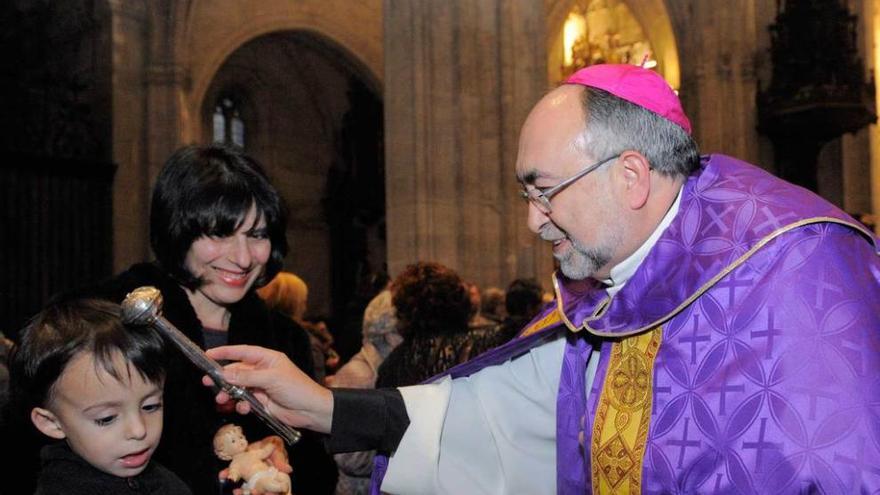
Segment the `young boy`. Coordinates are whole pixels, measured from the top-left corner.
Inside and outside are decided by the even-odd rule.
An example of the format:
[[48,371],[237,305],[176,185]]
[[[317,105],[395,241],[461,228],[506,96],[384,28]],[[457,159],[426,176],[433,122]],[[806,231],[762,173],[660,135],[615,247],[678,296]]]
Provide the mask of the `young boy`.
[[162,338],[150,330],[124,327],[120,319],[120,307],[114,303],[93,299],[76,299],[52,303],[35,317],[22,334],[20,342],[12,351],[10,375],[12,398],[21,414],[26,414],[39,431],[56,441],[41,449],[42,469],[38,482],[37,494],[153,493],[172,494],[192,494],[187,486],[175,475],[150,459],[160,440],[163,424],[162,400],[165,375]]

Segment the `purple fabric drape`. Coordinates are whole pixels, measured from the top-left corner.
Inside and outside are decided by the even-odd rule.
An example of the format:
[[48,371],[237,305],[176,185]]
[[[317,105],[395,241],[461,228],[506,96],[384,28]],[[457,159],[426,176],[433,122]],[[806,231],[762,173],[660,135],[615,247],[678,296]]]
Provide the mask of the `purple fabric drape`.
[[583,432],[586,409],[585,378],[585,371],[591,349],[582,336],[575,334],[568,334],[561,374],[557,402],[557,459],[564,459],[566,462],[558,463],[557,474],[557,494],[583,494],[586,484],[587,472],[589,464],[585,456],[585,449],[578,438]]

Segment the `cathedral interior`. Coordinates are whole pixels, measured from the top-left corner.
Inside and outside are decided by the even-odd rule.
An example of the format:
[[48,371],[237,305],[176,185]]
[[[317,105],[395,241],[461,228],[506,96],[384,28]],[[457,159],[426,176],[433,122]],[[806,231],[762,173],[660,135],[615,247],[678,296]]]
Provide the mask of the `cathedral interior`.
[[185,143],[236,143],[262,162],[290,208],[286,269],[298,274],[310,285],[310,312],[339,319],[362,284],[381,271],[393,274],[418,259],[440,261],[481,286],[504,286],[516,277],[535,277],[547,284],[554,264],[548,248],[528,231],[513,169],[520,127],[534,102],[579,67],[604,62],[640,64],[657,71],[678,93],[690,117],[701,152],[733,155],[810,189],[871,225],[880,208],[880,137],[875,80],[880,60],[874,37],[880,32],[880,0],[229,0],[10,0],[0,5],[0,48],[4,61],[0,79],[1,201],[0,329],[11,336],[52,294],[106,277],[138,261],[149,260],[149,202],[153,180],[170,153]]

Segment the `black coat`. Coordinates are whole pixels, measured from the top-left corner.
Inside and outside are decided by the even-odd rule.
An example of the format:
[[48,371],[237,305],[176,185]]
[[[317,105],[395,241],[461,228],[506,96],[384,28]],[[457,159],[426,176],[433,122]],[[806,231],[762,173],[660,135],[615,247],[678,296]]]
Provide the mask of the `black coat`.
[[90,495],[109,494],[132,495],[191,495],[191,491],[176,475],[152,459],[145,470],[136,476],[125,478],[117,477],[96,469],[71,450],[65,442],[61,441],[44,447],[41,452],[42,464],[36,495]]
[[[213,391],[201,384],[202,371],[189,362],[178,350],[169,344],[169,359],[165,390],[165,427],[155,458],[183,479],[197,495],[214,495],[221,492],[217,477],[220,470],[228,465],[214,456],[212,444],[213,435],[221,425],[231,422],[241,425],[249,441],[255,441],[274,433],[253,415],[243,416],[233,413],[225,414],[218,412]],[[231,316],[228,332],[228,344],[251,344],[282,351],[305,372],[312,374],[313,364],[308,335],[300,326],[280,312],[270,311],[252,290],[245,298],[230,307]],[[164,299],[163,316],[203,349],[202,325],[181,286],[155,264],[138,264],[94,289],[94,294],[120,303],[129,291],[141,286],[150,285],[160,290]],[[299,495],[333,493],[337,473],[332,457],[327,454],[318,435],[306,432],[302,440],[288,450],[294,471],[291,476],[293,492]]]

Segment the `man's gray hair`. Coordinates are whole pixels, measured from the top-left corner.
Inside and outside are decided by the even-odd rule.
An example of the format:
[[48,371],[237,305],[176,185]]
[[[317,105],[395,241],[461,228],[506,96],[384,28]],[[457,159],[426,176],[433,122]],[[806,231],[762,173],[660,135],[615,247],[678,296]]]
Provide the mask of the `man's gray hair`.
[[629,150],[637,151],[646,157],[653,168],[663,175],[674,177],[686,177],[699,167],[700,160],[698,148],[692,137],[679,126],[650,111],[611,94],[603,90],[586,86],[581,100],[586,117],[586,148],[596,160]]

